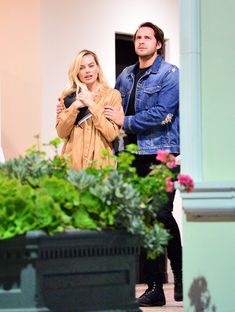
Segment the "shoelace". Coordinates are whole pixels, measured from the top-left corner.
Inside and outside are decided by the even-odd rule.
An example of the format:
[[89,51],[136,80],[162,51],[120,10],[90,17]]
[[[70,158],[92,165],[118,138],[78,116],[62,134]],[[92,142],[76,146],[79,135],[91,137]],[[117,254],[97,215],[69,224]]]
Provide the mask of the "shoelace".
[[147,290],[140,296],[140,298],[144,296],[149,294],[150,293],[154,292],[156,289],[156,285],[154,282],[153,285],[153,286],[147,288],[149,289],[145,289]]

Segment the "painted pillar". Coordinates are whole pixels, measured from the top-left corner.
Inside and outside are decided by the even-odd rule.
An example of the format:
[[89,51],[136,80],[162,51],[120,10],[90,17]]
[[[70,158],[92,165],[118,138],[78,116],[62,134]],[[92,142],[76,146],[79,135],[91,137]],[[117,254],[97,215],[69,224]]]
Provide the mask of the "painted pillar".
[[235,2],[231,0],[181,0],[180,9],[181,17],[181,131],[182,171],[191,174],[195,181],[195,192],[188,194],[181,194],[184,212],[183,232],[184,236],[184,311],[210,311],[229,312],[235,311],[234,295],[235,287],[235,247],[235,166],[234,162],[235,146],[235,141],[233,137],[235,130],[234,80],[235,66],[234,56],[235,44],[234,40],[235,32],[233,13],[235,9]]

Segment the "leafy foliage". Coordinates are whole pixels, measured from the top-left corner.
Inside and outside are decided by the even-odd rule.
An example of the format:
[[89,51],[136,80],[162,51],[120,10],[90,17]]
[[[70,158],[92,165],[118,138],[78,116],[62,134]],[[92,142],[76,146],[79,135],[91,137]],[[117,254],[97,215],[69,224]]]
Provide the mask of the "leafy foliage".
[[48,145],[54,147],[55,155],[52,159],[46,157],[45,153],[41,151],[35,146],[29,149],[27,155],[8,161],[0,166],[0,239],[4,239],[25,233],[30,230],[41,229],[52,235],[57,232],[72,228],[104,230],[105,229],[125,229],[130,233],[139,235],[141,244],[147,249],[149,256],[153,258],[163,251],[163,250],[171,236],[156,219],[157,212],[167,200],[166,183],[166,177],[174,179],[171,171],[164,165],[153,166],[151,173],[145,177],[138,177],[135,168],[131,166],[136,150],[136,145],[127,146],[127,151],[117,156],[117,168],[106,167],[102,169],[90,168],[77,172],[72,169],[68,169],[68,159],[58,155],[58,139],[50,141]]

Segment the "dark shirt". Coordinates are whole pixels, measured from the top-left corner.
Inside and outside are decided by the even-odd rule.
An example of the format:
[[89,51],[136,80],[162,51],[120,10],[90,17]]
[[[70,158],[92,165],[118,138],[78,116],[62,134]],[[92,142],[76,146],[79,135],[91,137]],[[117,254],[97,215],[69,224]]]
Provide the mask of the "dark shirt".
[[[126,116],[135,115],[135,102],[136,86],[139,80],[151,66],[150,66],[146,68],[137,68],[135,73],[135,77],[133,86],[129,101],[127,110],[125,114]],[[126,137],[124,139],[125,145],[130,144],[137,144],[137,138],[136,134],[130,133],[128,133]]]

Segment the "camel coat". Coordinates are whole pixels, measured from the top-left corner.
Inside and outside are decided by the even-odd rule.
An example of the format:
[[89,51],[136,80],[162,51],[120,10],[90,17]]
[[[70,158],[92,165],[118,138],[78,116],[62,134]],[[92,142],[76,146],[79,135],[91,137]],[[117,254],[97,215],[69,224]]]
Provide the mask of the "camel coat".
[[91,166],[99,168],[108,165],[116,166],[114,160],[103,156],[101,152],[105,150],[112,154],[112,142],[119,136],[119,127],[113,122],[107,119],[104,114],[104,109],[106,105],[110,105],[119,109],[122,108],[121,94],[116,90],[109,87],[103,87],[95,97],[95,105],[88,108],[92,115],[92,116],[78,125],[73,125],[79,112],[76,108],[69,106],[71,107],[65,109],[57,116],[56,129],[59,137],[66,140],[62,150],[62,154],[69,156],[71,160],[71,166],[76,170],[81,170]]

